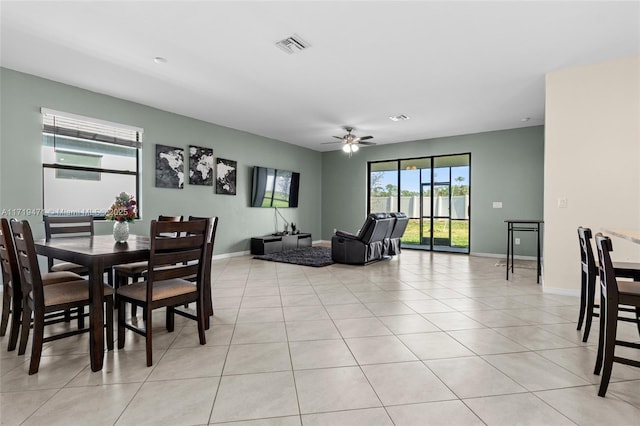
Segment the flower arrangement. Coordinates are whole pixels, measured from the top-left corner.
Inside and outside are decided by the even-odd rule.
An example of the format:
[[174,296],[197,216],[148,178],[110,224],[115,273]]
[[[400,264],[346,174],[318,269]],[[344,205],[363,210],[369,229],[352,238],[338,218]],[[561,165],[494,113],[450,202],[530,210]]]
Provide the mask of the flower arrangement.
[[133,195],[127,194],[126,192],[122,192],[117,196],[115,197],[115,201],[106,214],[105,219],[120,222],[133,222],[136,215],[136,202]]

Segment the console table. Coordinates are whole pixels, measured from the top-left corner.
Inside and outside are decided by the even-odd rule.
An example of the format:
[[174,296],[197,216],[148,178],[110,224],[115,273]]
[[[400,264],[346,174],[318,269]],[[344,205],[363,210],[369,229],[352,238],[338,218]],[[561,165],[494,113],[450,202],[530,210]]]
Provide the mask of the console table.
[[508,219],[504,221],[507,223],[507,251],[506,274],[506,279],[509,280],[509,270],[511,267],[511,272],[514,273],[514,239],[513,235],[514,231],[520,231],[535,232],[537,236],[537,283],[540,283],[541,270],[540,225],[545,222],[542,220],[512,219]]
[[260,255],[273,253],[305,247],[312,247],[312,237],[310,233],[298,233],[300,234],[276,235],[269,235],[251,238],[251,254],[256,255]]

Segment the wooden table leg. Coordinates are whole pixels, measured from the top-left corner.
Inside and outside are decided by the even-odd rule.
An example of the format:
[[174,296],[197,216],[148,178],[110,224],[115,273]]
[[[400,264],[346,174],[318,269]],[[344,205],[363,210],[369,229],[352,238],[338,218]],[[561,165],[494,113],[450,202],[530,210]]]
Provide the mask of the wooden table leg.
[[90,351],[91,369],[95,372],[101,370],[103,366],[104,346],[104,303],[103,305],[104,292],[103,273],[104,269],[101,262],[97,258],[89,269],[89,292],[91,304],[90,309]]

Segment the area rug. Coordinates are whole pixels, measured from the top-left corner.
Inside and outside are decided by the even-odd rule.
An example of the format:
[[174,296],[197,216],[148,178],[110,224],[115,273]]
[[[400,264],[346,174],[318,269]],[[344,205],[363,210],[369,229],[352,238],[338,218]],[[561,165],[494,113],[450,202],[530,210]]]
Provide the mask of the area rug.
[[318,246],[316,247],[309,247],[263,255],[254,256],[254,259],[264,260],[285,263],[307,266],[318,267],[328,266],[334,263],[331,256],[331,248]]

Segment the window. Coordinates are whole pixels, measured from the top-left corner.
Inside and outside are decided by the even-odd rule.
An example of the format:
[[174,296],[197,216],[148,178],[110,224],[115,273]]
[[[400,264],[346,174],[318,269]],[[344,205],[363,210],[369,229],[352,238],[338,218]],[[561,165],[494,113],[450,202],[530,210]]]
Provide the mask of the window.
[[402,240],[402,247],[430,250],[469,253],[470,221],[470,167],[471,155],[463,154],[368,162],[369,178],[369,212],[404,212],[410,219]]
[[43,205],[44,213],[50,215],[92,215],[98,219],[103,218],[113,202],[115,196],[122,192],[132,193],[138,202],[138,216],[141,208],[139,193],[140,189],[140,171],[139,164],[143,130],[133,127],[51,110],[43,109],[42,153],[43,175]]

